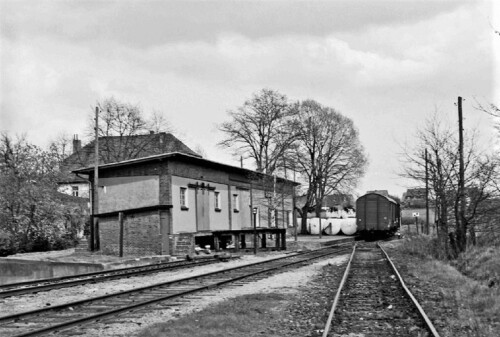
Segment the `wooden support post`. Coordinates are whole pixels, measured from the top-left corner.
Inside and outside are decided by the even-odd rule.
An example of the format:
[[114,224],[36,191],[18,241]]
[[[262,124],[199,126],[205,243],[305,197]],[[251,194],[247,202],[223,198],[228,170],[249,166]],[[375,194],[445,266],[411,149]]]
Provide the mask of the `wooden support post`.
[[266,233],[262,233],[261,242],[261,247],[263,248],[267,248],[267,244],[266,246],[267,241],[266,238],[267,240],[267,235]]
[[240,234],[235,234],[234,233],[233,238],[235,249],[235,251],[238,252],[240,248]]
[[277,232],[275,238],[275,247],[278,251],[280,248],[281,244],[280,242],[281,236],[279,232]]
[[95,248],[96,250],[100,250],[100,246],[99,223],[99,218],[95,218],[95,241],[96,239]]
[[241,234],[240,238],[241,240],[241,247],[242,249],[246,249],[246,241],[245,234]]
[[123,257],[123,253],[124,229],[124,216],[123,212],[119,212],[118,214],[119,220],[120,233],[119,234],[119,256],[122,257]]
[[214,250],[217,251],[215,252],[220,251],[220,239],[218,235],[219,234],[215,234],[213,235],[214,241]]
[[286,228],[281,234],[282,238],[281,239],[281,250],[286,250]]

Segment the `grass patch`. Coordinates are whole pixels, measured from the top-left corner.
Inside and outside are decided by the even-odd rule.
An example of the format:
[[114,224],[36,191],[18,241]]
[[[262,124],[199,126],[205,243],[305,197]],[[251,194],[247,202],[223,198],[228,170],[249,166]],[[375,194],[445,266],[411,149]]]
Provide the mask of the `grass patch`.
[[271,293],[269,294],[254,294],[242,296],[222,302],[198,312],[194,312],[171,321],[164,323],[156,324],[143,330],[139,335],[141,337],[157,337],[161,336],[178,337],[212,337],[219,336],[230,337],[243,336],[247,337],[258,336],[278,336],[269,331],[267,327],[275,322],[280,318],[282,309],[289,299],[290,295],[276,294]]
[[500,287],[500,247],[480,247],[472,247],[460,255],[454,264],[462,273],[491,287]]
[[[499,335],[500,327],[500,286],[489,287],[486,281],[494,274],[498,275],[500,260],[500,255],[497,248],[475,248],[464,254],[456,261],[436,260],[435,244],[431,238],[415,236],[391,245],[396,250],[400,267],[404,264],[405,278],[412,287],[424,307],[430,314],[431,318],[441,317],[440,332],[442,336],[468,336],[495,337]],[[457,269],[455,264],[460,264],[461,268]]]
[[437,238],[424,235],[411,234],[406,236],[403,240],[398,240],[398,249],[406,255],[422,257],[423,258],[432,258],[442,260],[447,260],[447,255],[443,248],[438,244]]

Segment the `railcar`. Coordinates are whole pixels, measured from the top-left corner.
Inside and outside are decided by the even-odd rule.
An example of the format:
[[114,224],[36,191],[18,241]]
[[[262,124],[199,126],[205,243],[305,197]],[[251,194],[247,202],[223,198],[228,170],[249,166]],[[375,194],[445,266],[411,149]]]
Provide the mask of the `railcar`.
[[391,198],[377,193],[368,193],[358,198],[356,202],[356,221],[358,234],[363,237],[374,238],[387,236],[391,236],[399,229],[401,222],[401,217],[400,204]]

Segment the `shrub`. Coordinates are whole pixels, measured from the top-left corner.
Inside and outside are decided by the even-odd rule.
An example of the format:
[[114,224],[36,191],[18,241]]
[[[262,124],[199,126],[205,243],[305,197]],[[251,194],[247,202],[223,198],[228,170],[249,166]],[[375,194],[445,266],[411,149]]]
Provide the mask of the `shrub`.
[[421,235],[410,235],[405,238],[403,244],[400,245],[398,249],[410,255],[414,255],[422,257],[439,259],[440,260],[447,260],[448,258],[446,252],[444,248],[439,242],[437,238]]
[[72,237],[74,236],[70,234],[66,234],[59,237],[55,238],[52,244],[51,245],[52,250],[62,250],[70,248],[75,247],[78,242],[77,240]]
[[11,236],[7,233],[3,231],[0,231],[0,256],[6,256],[14,254],[16,252]]

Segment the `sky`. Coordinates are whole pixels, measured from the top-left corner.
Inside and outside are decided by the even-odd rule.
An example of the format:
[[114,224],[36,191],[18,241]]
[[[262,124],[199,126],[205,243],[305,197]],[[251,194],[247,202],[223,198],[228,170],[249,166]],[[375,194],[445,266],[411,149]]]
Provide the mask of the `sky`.
[[[31,142],[44,147],[63,134],[84,136],[96,102],[111,96],[122,101],[140,105],[145,113],[161,112],[175,129],[175,133],[191,148],[202,147],[209,159],[233,165],[240,164],[228,151],[215,145],[225,136],[217,130],[217,125],[229,119],[228,112],[240,106],[256,92],[264,88],[275,89],[293,101],[313,99],[340,112],[353,120],[369,159],[369,166],[355,193],[362,194],[368,190],[388,190],[392,195],[400,195],[414,183],[400,178],[402,144],[413,144],[416,130],[423,126],[424,120],[436,113],[457,124],[457,97],[462,95],[465,130],[478,129],[484,145],[490,146],[493,138],[492,118],[476,109],[477,103],[500,102],[500,34],[499,5],[489,1],[374,0],[322,1],[14,1],[0,0],[0,131],[15,135],[25,134]],[[244,167],[253,168],[249,159]]]

